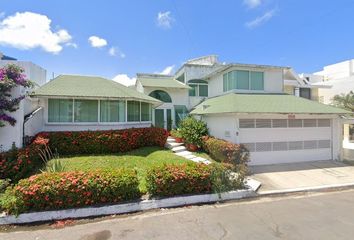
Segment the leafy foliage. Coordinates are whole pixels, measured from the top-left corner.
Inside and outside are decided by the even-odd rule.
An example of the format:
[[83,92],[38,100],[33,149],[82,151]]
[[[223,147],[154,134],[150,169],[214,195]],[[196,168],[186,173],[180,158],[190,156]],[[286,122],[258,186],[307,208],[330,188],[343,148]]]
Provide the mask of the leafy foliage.
[[6,122],[13,126],[14,126],[17,120],[10,116],[6,113],[16,111],[20,102],[25,96],[21,95],[17,97],[12,97],[11,91],[18,86],[28,87],[32,87],[33,84],[29,81],[28,81],[23,73],[24,71],[23,69],[13,64],[10,64],[3,68],[0,68],[0,127],[4,127]]
[[18,214],[30,211],[35,211],[72,208],[106,203],[115,203],[137,199],[141,196],[138,188],[139,182],[136,171],[123,168],[107,171],[80,172],[80,171],[57,173],[44,173],[32,176],[27,179],[23,179],[16,185],[12,188],[8,188],[2,198],[1,203],[2,207],[10,214]]
[[167,164],[151,168],[148,172],[146,178],[147,191],[153,196],[163,197],[187,194],[196,194],[226,191],[242,188],[243,179],[230,177],[232,172],[227,169],[220,164],[213,164],[207,165],[199,163],[199,164],[191,162],[183,165]]
[[347,94],[343,94],[343,93],[339,95],[335,95],[332,99],[332,104],[335,106],[346,109],[347,110],[354,112],[354,92],[352,91],[351,91]]
[[184,119],[180,122],[180,126],[179,131],[186,143],[193,144],[199,147],[203,146],[202,145],[202,137],[208,135],[208,129],[206,123],[200,120],[195,119],[195,118],[190,116]]

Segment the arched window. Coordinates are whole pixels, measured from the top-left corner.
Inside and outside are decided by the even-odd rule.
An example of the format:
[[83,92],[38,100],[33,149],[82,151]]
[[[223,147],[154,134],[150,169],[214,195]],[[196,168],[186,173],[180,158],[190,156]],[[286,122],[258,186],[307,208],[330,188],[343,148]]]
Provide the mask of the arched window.
[[208,85],[207,81],[202,80],[198,79],[193,79],[195,80],[190,80],[189,79],[188,84],[191,88],[189,91],[189,96],[195,96],[204,97],[208,97]]
[[167,92],[160,90],[156,90],[152,92],[148,95],[159,100],[163,102],[171,103],[172,101],[170,96]]

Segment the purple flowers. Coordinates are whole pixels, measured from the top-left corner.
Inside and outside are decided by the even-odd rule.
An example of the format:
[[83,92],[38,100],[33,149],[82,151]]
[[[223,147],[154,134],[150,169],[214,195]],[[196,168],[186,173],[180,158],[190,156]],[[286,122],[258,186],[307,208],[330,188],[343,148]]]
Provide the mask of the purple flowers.
[[33,85],[30,81],[26,80],[26,76],[22,73],[25,71],[21,68],[13,64],[12,64],[0,69],[0,127],[4,126],[6,121],[7,122],[14,127],[17,120],[5,113],[8,112],[13,112],[17,110],[20,102],[26,96],[20,95],[22,96],[11,96],[11,90],[17,86],[30,87]]

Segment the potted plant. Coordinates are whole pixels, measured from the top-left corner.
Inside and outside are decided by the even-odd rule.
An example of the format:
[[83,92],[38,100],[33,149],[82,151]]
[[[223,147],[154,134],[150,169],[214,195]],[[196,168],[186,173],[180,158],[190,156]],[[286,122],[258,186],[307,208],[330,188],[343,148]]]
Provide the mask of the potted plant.
[[177,130],[179,129],[174,129],[170,131],[171,136],[174,137],[176,142],[178,143],[182,143],[183,141],[181,133]]

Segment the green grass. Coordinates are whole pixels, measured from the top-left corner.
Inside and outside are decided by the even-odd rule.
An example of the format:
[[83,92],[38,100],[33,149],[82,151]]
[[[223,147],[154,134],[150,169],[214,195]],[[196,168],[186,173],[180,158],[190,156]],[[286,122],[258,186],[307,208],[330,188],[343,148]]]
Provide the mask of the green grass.
[[171,151],[157,147],[145,147],[143,148],[137,149],[130,152],[117,154],[97,155],[83,156],[65,157],[59,159],[65,166],[65,171],[72,171],[77,170],[86,171],[95,170],[99,169],[106,170],[125,167],[126,168],[136,168],[140,182],[140,186],[141,191],[146,192],[145,179],[146,171],[151,167],[157,165],[161,165],[165,163],[170,163],[181,164],[191,161],[176,155]]

